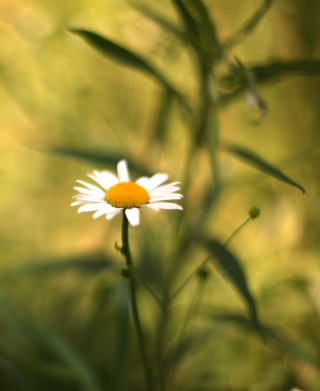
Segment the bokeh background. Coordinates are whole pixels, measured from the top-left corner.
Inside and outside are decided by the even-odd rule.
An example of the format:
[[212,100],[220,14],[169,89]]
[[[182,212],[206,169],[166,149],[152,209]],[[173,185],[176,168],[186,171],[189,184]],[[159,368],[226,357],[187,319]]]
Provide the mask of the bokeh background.
[[[0,0],[0,121],[1,137],[0,183],[1,189],[0,222],[0,390],[141,390],[141,375],[134,333],[131,329],[125,280],[119,274],[125,262],[113,244],[121,239],[121,220],[118,216],[110,221],[100,218],[94,221],[89,213],[78,214],[70,206],[76,179],[85,180],[85,174],[95,169],[116,170],[113,164],[108,165],[107,157],[125,156],[151,172],[168,172],[172,181],[182,181],[190,140],[185,120],[177,102],[171,104],[166,120],[166,131],[160,130],[166,95],[161,87],[147,75],[109,60],[67,29],[74,28],[88,29],[107,37],[150,60],[192,104],[197,102],[197,81],[193,53],[183,44],[125,1],[115,0],[48,1],[44,0]],[[295,386],[305,391],[320,390],[320,269],[319,256],[320,208],[319,203],[320,113],[319,108],[320,82],[315,73],[302,75],[282,75],[257,87],[268,108],[268,114],[260,121],[258,111],[249,108],[244,92],[218,110],[221,144],[234,143],[252,150],[269,161],[306,189],[306,193],[257,171],[219,148],[218,157],[223,187],[206,225],[206,233],[224,242],[247,217],[247,211],[253,204],[261,208],[261,216],[248,224],[230,243],[230,248],[241,260],[262,321],[277,331],[273,341],[267,343],[236,317],[213,316],[211,309],[224,309],[247,316],[243,304],[230,283],[216,270],[212,269],[202,289],[201,307],[207,318],[199,316],[190,326],[199,336],[199,341],[175,357],[176,366],[166,390],[265,391],[288,391]],[[228,61],[235,64],[235,57],[247,66],[264,64],[274,60],[295,61],[320,59],[320,5],[319,1],[277,0],[249,36],[230,51]],[[165,270],[167,257],[177,239],[174,229],[178,211],[157,212],[142,210],[140,226],[131,230],[132,253],[143,276],[145,264],[139,263],[139,254],[152,253],[146,262],[148,270]],[[258,5],[254,0],[206,0],[206,4],[220,40],[224,41],[254,13]],[[208,155],[201,150],[192,165],[188,195],[183,204],[190,215],[199,208],[204,187],[211,181]],[[168,329],[168,350],[183,322],[197,285],[192,280],[176,304]],[[205,259],[207,253],[195,246],[175,270],[175,288]],[[158,310],[147,291],[140,290],[141,310],[145,329],[151,341],[155,333]],[[170,0],[150,0],[139,3],[177,24],[181,23]],[[140,174],[132,168],[133,181]],[[119,339],[126,346],[119,350]]]

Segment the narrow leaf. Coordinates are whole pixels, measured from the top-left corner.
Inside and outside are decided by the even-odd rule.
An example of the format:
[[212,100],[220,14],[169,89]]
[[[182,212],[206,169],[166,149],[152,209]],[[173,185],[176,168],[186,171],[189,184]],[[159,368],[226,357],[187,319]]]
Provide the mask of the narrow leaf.
[[143,165],[131,159],[130,157],[126,156],[122,153],[118,153],[108,150],[82,150],[74,148],[64,147],[43,147],[29,146],[30,148],[38,150],[44,152],[53,154],[69,156],[72,157],[77,158],[91,162],[104,168],[109,168],[114,171],[118,162],[123,159],[127,161],[130,170],[140,175],[152,175],[152,173]]
[[[269,82],[273,80],[277,80],[285,76],[301,76],[320,77],[320,60],[304,60],[302,61],[292,61],[286,62],[278,61],[273,63],[261,65],[253,65],[247,68],[247,71],[252,74],[257,84]],[[239,77],[233,73],[221,78],[222,85],[226,85],[233,88],[232,92],[221,93],[217,103],[222,106],[231,102],[236,98],[240,96],[243,91],[247,88],[244,78],[241,79],[239,84]]]
[[172,94],[170,90],[165,90],[167,91],[161,92],[161,100],[155,116],[154,135],[156,140],[163,142],[165,140],[168,128],[172,103]]
[[93,47],[99,50],[102,54],[118,63],[138,70],[146,73],[152,76],[166,88],[171,90],[186,108],[189,112],[189,107],[179,92],[175,90],[162,74],[152,66],[149,62],[130,50],[113,42],[106,38],[89,31],[78,29],[69,29],[69,31],[81,37]]
[[200,37],[198,27],[196,22],[191,14],[188,9],[181,0],[171,0],[174,6],[178,12],[184,24],[186,31],[195,42],[196,43],[200,43]]
[[219,44],[215,26],[213,24],[208,11],[203,1],[201,0],[185,0],[188,5],[189,5],[189,9],[193,11],[192,15],[195,15],[195,19],[202,39],[203,46],[207,48],[208,51],[216,53],[219,49]]
[[240,263],[232,253],[228,250],[220,243],[214,239],[202,239],[203,243],[208,250],[212,252],[213,258],[223,270],[228,277],[241,295],[245,300],[248,311],[248,313],[253,324],[259,331],[260,329],[258,321],[256,307],[254,299],[248,287],[245,274]]
[[119,390],[121,385],[121,381],[124,377],[123,374],[124,366],[128,352],[129,341],[130,319],[129,315],[130,311],[130,298],[129,293],[127,288],[121,285],[118,285],[113,288],[116,298],[116,312],[115,341],[113,361],[112,378],[112,390],[115,391]]
[[80,389],[84,391],[102,391],[93,373],[82,358],[74,351],[72,347],[67,344],[67,342],[62,339],[52,331],[46,328],[39,323],[34,320],[31,324],[31,321],[29,325],[33,330],[37,336],[48,349],[68,367],[73,371],[76,376],[79,383]]
[[269,9],[272,4],[274,0],[265,0],[257,10],[244,24],[241,28],[230,37],[226,41],[223,46],[224,49],[227,50],[233,46],[244,40],[255,28],[259,23]]
[[97,273],[108,268],[114,267],[115,263],[110,262],[102,257],[97,257],[96,255],[88,256],[76,256],[71,258],[61,259],[53,259],[29,262],[18,267],[5,270],[1,274],[1,278],[30,275],[35,276],[56,273],[64,273],[68,271],[76,271],[86,273]]
[[148,63],[138,55],[127,49],[113,42],[108,39],[89,31],[77,29],[69,29],[69,31],[81,37],[91,45],[110,58],[123,65],[129,66],[140,70],[145,72],[154,73],[154,72]]
[[236,145],[228,144],[225,148],[228,152],[232,153],[235,157],[246,162],[250,165],[267,174],[283,182],[295,187],[299,189],[305,194],[305,189],[297,183],[292,180],[284,174],[277,168],[273,166],[256,154],[246,149]]
[[257,66],[250,66],[250,71],[254,73],[257,80],[260,81],[266,81],[272,78],[284,75],[310,76],[320,76],[320,60],[305,60],[303,61],[294,61],[284,62],[280,61],[269,64]]

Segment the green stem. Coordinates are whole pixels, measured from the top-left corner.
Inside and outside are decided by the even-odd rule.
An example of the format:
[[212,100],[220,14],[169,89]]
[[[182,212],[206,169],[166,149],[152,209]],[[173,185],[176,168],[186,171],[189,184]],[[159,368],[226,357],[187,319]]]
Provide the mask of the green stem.
[[232,238],[251,220],[251,217],[250,217],[236,229],[226,241],[224,244],[224,247],[226,247]]
[[129,246],[128,229],[128,221],[124,211],[123,210],[122,233],[122,253],[125,257],[126,263],[129,273],[129,282],[132,314],[138,342],[139,348],[145,371],[147,382],[147,387],[148,391],[152,391],[153,387],[152,374],[148,362],[144,340],[143,334],[139,317],[137,304],[136,293],[136,285],[134,277],[134,272],[132,259]]

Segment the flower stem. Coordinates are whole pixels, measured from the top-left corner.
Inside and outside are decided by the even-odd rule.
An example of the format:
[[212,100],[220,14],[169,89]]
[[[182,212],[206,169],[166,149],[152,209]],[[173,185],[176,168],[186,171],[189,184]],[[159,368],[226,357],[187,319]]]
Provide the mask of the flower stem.
[[233,237],[251,220],[251,218],[250,216],[248,219],[244,221],[245,222],[241,224],[230,236],[226,241],[224,244],[224,247],[227,247],[228,244]]
[[153,387],[152,374],[148,362],[144,340],[143,334],[140,322],[138,311],[136,295],[136,283],[134,277],[134,272],[132,259],[129,246],[128,229],[128,220],[123,209],[122,234],[122,253],[125,257],[126,263],[129,273],[129,283],[131,303],[131,307],[134,325],[136,331],[139,348],[145,371],[147,382],[147,390],[152,391]]

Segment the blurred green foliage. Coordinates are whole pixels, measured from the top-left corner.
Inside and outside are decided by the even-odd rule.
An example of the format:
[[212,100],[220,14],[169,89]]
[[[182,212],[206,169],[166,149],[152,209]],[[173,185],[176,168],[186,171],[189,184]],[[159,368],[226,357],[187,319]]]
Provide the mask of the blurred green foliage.
[[[115,170],[117,161],[126,157],[133,181],[140,175],[167,171],[171,181],[181,181],[184,211],[141,211],[141,226],[130,230],[130,240],[135,264],[140,314],[157,391],[288,391],[295,386],[305,391],[319,391],[320,339],[319,191],[320,119],[318,106],[320,86],[319,2],[292,0],[265,1],[239,0],[127,0],[89,1],[5,0],[0,3],[0,106],[1,144],[0,182],[2,198],[0,206],[0,390],[64,391],[147,390],[131,317],[127,281],[123,276],[124,260],[114,246],[121,238],[121,218],[93,220],[89,213],[78,215],[70,206],[76,180],[95,169]],[[221,245],[248,218],[247,211],[253,204],[262,209],[260,218],[250,222],[225,246]]]

